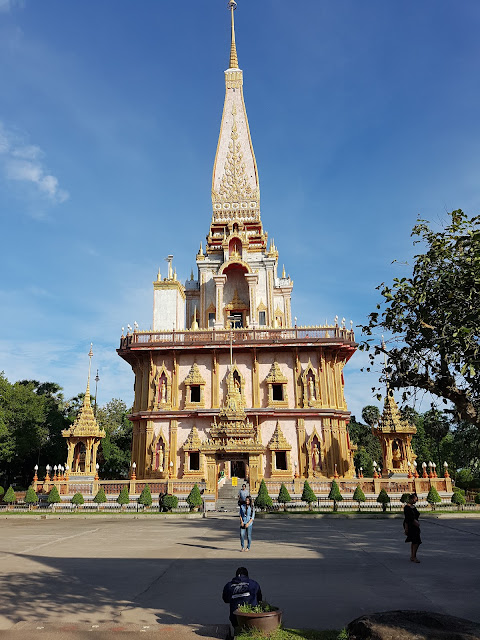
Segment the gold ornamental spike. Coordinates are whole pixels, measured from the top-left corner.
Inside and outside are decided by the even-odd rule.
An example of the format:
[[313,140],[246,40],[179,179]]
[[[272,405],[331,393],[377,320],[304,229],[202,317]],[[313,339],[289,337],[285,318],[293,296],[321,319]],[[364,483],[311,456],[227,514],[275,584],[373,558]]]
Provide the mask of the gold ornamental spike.
[[234,0],[229,0],[228,5],[227,5],[231,12],[231,45],[229,67],[231,69],[239,69],[236,47],[235,39],[234,16],[234,11],[237,7],[237,2]]

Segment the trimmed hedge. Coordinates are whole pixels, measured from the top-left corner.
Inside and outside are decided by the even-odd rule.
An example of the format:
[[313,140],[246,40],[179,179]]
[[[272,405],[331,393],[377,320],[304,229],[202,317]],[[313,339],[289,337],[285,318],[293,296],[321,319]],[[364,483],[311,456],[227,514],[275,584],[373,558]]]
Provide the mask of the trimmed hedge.
[[360,503],[366,501],[366,498],[364,493],[360,486],[361,485],[357,485],[353,495],[353,500],[357,501],[359,506],[359,512],[360,510]]
[[308,503],[308,504],[310,508],[311,504],[317,501],[317,498],[311,487],[308,482],[309,481],[305,481],[301,498],[303,502],[304,501]]
[[190,508],[190,510],[202,506],[202,497],[199,489],[196,483],[195,484],[188,496],[186,501]]
[[61,503],[62,501],[59,494],[57,487],[54,485],[50,491],[48,495],[48,503],[52,505],[56,504],[57,503]]
[[29,505],[38,503],[38,496],[32,486],[30,486],[27,490],[25,497],[25,503]]
[[138,500],[138,503],[143,505],[146,506],[151,506],[152,504],[152,498],[149,486],[150,485],[146,484]]
[[257,497],[255,501],[255,506],[263,510],[264,509],[270,508],[273,506],[273,502],[270,496],[269,496],[267,487],[265,483],[264,479],[262,479]]
[[82,494],[77,492],[74,495],[71,499],[71,503],[76,506],[83,505],[85,501],[84,502],[84,498]]
[[382,504],[382,511],[386,513],[386,508],[388,503],[390,503],[390,498],[388,494],[385,489],[382,488],[377,497],[376,501],[381,504]]
[[282,483],[281,486],[277,501],[284,504],[291,501],[291,497],[284,483]]
[[12,486],[10,486],[6,492],[3,498],[3,501],[8,504],[12,504],[12,503],[16,502],[16,496]]
[[173,509],[178,507],[178,497],[174,495],[170,494],[166,494],[161,497],[159,501],[159,505],[162,511],[165,512],[171,511]]
[[102,504],[107,502],[107,498],[105,492],[103,488],[100,488],[93,500],[96,504]]
[[330,492],[328,498],[328,499],[333,500],[334,504],[333,509],[336,512],[338,508],[337,503],[343,501],[343,497],[340,492],[337,482],[333,479],[331,486]]
[[129,490],[127,486],[124,486],[121,490],[120,494],[117,498],[117,503],[123,506],[129,504],[130,500],[129,495]]

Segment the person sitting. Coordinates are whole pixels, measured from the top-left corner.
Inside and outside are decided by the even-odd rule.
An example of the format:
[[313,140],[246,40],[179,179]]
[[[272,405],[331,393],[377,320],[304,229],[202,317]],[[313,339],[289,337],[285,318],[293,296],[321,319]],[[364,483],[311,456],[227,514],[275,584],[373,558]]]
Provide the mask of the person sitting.
[[260,585],[255,581],[249,578],[248,571],[245,567],[239,567],[236,571],[235,577],[224,586],[223,591],[222,598],[224,602],[230,605],[230,621],[234,627],[238,627],[237,619],[233,612],[242,604],[249,604],[253,606],[257,605],[263,599]]

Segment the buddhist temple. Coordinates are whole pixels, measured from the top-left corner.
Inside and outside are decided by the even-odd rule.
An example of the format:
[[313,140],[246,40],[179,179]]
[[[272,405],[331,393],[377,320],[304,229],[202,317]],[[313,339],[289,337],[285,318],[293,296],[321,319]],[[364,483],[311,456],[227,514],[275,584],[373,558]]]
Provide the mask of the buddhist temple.
[[215,494],[219,477],[249,478],[252,493],[264,477],[267,482],[308,479],[354,478],[353,452],[347,429],[350,414],[345,400],[343,369],[357,348],[353,330],[337,319],[329,326],[299,327],[292,315],[291,298],[294,282],[280,264],[278,248],[264,229],[261,216],[259,176],[244,98],[244,79],[237,53],[234,16],[237,2],[229,1],[231,42],[225,78],[225,97],[212,178],[212,215],[205,243],[201,242],[196,255],[196,270],[185,283],[179,280],[170,254],[164,278],[159,271],[153,286],[153,330],[130,330],[121,337],[119,355],[131,365],[135,378],[135,396],[131,419],[134,424],[132,454],[137,479],[186,479],[204,482],[207,493]]

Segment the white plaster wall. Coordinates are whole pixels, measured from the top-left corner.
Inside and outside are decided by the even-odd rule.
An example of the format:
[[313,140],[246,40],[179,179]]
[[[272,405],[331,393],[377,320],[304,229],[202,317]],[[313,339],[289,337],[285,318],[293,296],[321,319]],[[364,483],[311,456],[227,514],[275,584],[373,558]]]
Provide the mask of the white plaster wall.
[[154,303],[153,326],[153,331],[170,331],[174,328],[180,330],[185,328],[185,303],[179,292],[175,289],[159,289],[154,291]]

